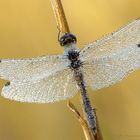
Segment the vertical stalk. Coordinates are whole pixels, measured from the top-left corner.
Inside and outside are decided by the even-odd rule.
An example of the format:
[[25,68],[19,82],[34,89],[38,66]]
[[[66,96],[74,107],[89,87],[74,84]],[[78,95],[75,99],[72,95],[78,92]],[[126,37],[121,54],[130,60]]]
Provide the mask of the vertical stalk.
[[[80,113],[78,112],[74,106],[75,105],[69,104],[69,106],[70,110],[74,112],[79,120],[84,132],[86,139],[87,140],[103,140],[99,126],[97,118],[95,111],[96,110],[93,110],[88,97],[86,89],[84,83],[83,77],[82,74],[80,78],[79,76],[80,81],[79,79],[78,83],[81,90],[82,103],[83,103],[82,105],[85,116],[85,119],[81,117]],[[50,0],[51,2],[54,13],[56,20],[58,30],[62,33],[69,33],[70,31],[68,24],[61,1],[62,0]]]
[[70,109],[75,115],[79,121],[82,127],[86,140],[95,140],[94,136],[91,131],[89,127],[88,126],[87,121],[82,117],[77,109],[70,100],[69,102],[68,100],[68,104],[67,104]]
[[58,30],[62,32],[62,33],[66,33],[67,31],[67,33],[70,32],[70,31],[67,20],[66,19],[66,18],[63,7],[61,1],[62,0],[50,0],[51,2],[51,3],[54,13],[56,20]]
[[103,138],[99,124],[99,122],[97,116],[95,108],[93,111],[94,111],[96,117],[96,121],[97,131],[96,135],[94,136],[95,140],[103,140]]

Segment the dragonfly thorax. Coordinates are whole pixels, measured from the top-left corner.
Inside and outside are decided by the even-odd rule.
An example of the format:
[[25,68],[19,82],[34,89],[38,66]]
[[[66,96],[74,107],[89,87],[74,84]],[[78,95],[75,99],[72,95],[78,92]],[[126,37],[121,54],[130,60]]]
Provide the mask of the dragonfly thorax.
[[82,64],[82,63],[79,58],[80,52],[76,50],[70,50],[69,52],[68,50],[68,55],[67,56],[70,61],[70,67],[73,69],[78,69]]
[[79,52],[77,51],[71,50],[73,51],[69,51],[68,54],[68,59],[72,61],[77,60],[79,57]]
[[77,40],[75,35],[74,35],[70,33],[65,33],[59,40],[60,45],[62,46],[66,46],[71,44],[76,43]]

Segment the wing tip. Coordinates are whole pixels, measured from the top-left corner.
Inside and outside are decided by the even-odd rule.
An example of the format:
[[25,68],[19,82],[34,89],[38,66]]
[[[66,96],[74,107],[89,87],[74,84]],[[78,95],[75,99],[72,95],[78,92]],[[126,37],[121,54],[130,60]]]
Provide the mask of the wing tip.
[[140,17],[139,17],[135,20],[139,21],[140,19]]
[[7,86],[11,85],[10,84],[10,82],[8,82],[4,85]]
[[136,47],[140,47],[140,43],[136,45],[138,46]]

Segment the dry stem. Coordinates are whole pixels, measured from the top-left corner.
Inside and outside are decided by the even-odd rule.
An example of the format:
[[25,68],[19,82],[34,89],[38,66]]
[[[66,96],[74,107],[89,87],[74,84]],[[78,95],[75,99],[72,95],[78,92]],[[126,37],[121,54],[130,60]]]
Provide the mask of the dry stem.
[[91,132],[86,121],[80,114],[76,107],[73,105],[71,101],[68,101],[68,104],[67,104],[70,110],[75,114],[79,121],[82,127],[86,140],[95,140],[94,137]]
[[97,119],[96,109],[93,110],[96,117],[97,132],[95,136],[94,135],[95,139],[96,140],[103,140],[103,138],[99,124],[98,117]]
[[[70,32],[70,31],[67,20],[66,19],[66,18],[63,7],[61,1],[62,0],[50,0],[51,2],[54,13],[56,20],[58,30],[62,33]],[[89,128],[86,120],[82,117],[81,116],[79,112],[73,104],[69,101],[68,104],[69,109],[73,112],[74,112],[80,123],[84,132],[84,134],[86,138],[86,140],[103,140],[103,139],[100,128],[99,127],[99,123],[97,118],[97,114],[96,116],[97,128],[97,133],[94,137],[93,135],[90,128]],[[96,113],[94,109],[95,115]]]
[[51,2],[54,13],[56,19],[57,25],[58,30],[62,32],[63,33],[70,32],[70,31],[67,20],[66,19],[66,18],[63,7],[61,1],[62,0],[50,0]]

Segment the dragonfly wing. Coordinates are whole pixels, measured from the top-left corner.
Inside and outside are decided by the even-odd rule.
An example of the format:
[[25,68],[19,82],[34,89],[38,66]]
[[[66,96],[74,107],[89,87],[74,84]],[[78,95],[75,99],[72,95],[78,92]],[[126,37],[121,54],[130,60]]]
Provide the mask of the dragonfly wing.
[[59,55],[48,55],[50,56],[45,56],[28,59],[4,59],[0,60],[0,78],[5,79],[11,81],[20,81],[25,82],[37,80],[50,74],[53,72],[60,70],[58,69],[62,69],[65,67],[64,62],[63,56]]
[[136,45],[131,45],[131,46],[121,49],[115,53],[113,53],[107,56],[104,56],[104,55],[97,58],[94,58],[90,61],[86,63],[88,64],[83,65],[84,72],[85,76],[85,79],[88,85],[89,85],[95,90],[103,88],[116,83],[117,82],[121,80],[129,73],[135,70],[140,67],[140,48]]
[[86,46],[81,52],[82,59],[87,60],[87,61],[97,57],[104,56],[102,55],[106,56],[110,55],[114,53],[114,55],[117,51],[121,51],[121,49],[129,47],[134,47],[134,50],[140,43],[140,19],[138,19],[134,21],[121,28],[121,29],[116,32],[113,33],[94,42],[87,45]]
[[2,96],[3,96],[9,99],[23,102],[27,102],[42,103],[48,103],[57,101],[69,98],[75,95],[78,89],[78,88],[75,81],[73,77],[73,73],[70,69],[67,69],[60,71],[45,78],[40,80],[41,81],[22,83],[11,82],[10,85],[5,86],[2,91]]

